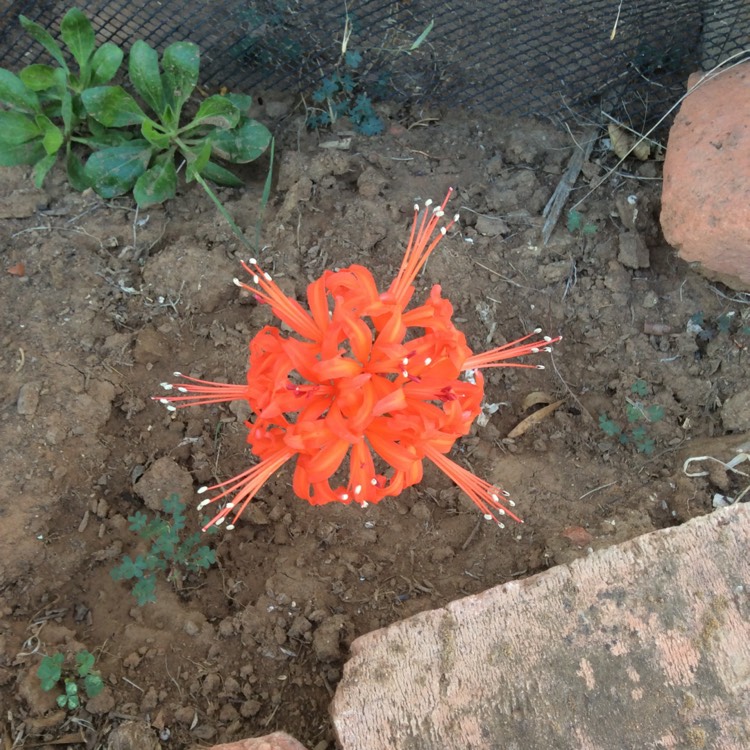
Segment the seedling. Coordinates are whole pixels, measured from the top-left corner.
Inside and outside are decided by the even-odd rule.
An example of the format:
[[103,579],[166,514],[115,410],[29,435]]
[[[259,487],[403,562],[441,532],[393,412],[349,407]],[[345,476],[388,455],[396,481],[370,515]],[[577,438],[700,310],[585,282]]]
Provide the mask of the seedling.
[[45,656],[37,669],[37,673],[44,691],[49,691],[59,684],[63,689],[63,693],[57,697],[56,701],[59,707],[73,712],[80,707],[81,700],[80,695],[82,691],[88,698],[93,698],[101,692],[104,686],[98,671],[94,670],[95,657],[89,652],[85,650],[77,653],[75,659],[76,667],[75,674],[63,677],[63,669],[65,661],[65,655],[59,652],[51,656]]
[[583,235],[591,235],[597,232],[598,228],[596,223],[586,222],[583,215],[578,211],[573,209],[568,212],[567,226],[568,231],[572,234],[579,233]]
[[[348,117],[357,132],[367,135],[377,135],[383,131],[384,123],[374,110],[372,98],[383,98],[389,89],[390,79],[389,67],[395,57],[411,54],[420,48],[434,27],[434,21],[430,22],[421,33],[410,45],[391,48],[370,49],[368,60],[364,57],[363,52],[350,46],[355,24],[348,13],[345,19],[340,56],[333,71],[322,79],[321,84],[312,94],[313,107],[308,108],[307,119],[308,126],[315,129],[331,125],[344,116]],[[376,76],[375,69],[380,71]]]
[[[625,427],[610,418],[606,412],[599,415],[599,426],[606,435],[617,438],[620,444],[625,445],[632,444],[638,452],[649,456],[655,451],[655,441],[649,435],[648,429],[649,425],[659,422],[664,416],[664,408],[659,404],[647,405],[637,399],[627,398],[625,408],[627,423]],[[631,394],[643,397],[648,394],[648,384],[640,378],[631,387]]]
[[146,514],[139,511],[128,517],[130,524],[129,528],[151,544],[149,551],[134,558],[124,554],[121,564],[111,571],[111,576],[116,580],[135,580],[132,592],[139,606],[156,601],[156,571],[163,571],[177,590],[181,589],[185,578],[189,575],[208,568],[216,562],[215,551],[200,543],[202,537],[199,531],[185,536],[185,506],[174,493],[162,502],[164,510],[171,518],[167,519],[156,517],[150,521]]

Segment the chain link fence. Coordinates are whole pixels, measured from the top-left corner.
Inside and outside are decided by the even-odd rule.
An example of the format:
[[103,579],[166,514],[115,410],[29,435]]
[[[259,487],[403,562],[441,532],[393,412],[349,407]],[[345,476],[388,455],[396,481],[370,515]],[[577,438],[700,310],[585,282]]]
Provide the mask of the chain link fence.
[[[92,20],[99,42],[112,41],[127,49],[139,38],[160,50],[175,40],[193,41],[202,48],[202,84],[209,90],[225,88],[259,96],[269,91],[311,95],[326,77],[347,67],[355,88],[374,101],[389,100],[414,109],[433,104],[477,109],[515,116],[589,116],[601,108],[640,129],[658,120],[683,92],[688,74],[699,69],[706,70],[741,50],[750,58],[750,4],[745,0],[584,0],[562,3],[549,0],[348,0],[226,0],[222,2],[179,0],[83,0],[77,4]],[[45,51],[22,32],[16,18],[21,13],[43,25],[57,38],[59,21],[69,6],[59,2],[15,1],[0,13],[0,65],[13,70],[46,57]]]

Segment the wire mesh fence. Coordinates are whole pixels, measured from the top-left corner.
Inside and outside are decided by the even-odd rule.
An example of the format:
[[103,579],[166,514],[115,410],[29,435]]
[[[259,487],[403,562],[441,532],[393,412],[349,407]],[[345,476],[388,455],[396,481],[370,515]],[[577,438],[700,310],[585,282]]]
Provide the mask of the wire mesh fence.
[[[658,119],[684,90],[687,75],[697,69],[709,69],[728,56],[743,51],[750,57],[750,4],[745,0],[584,0],[563,3],[546,0],[349,0],[226,0],[222,3],[193,0],[82,0],[77,4],[91,19],[100,42],[112,41],[127,49],[138,38],[161,50],[172,41],[189,40],[201,46],[203,86],[257,94],[269,91],[311,94],[329,74],[357,61],[348,72],[355,87],[373,100],[392,100],[410,108],[437,103],[520,116],[587,115],[601,107],[640,128]],[[69,6],[60,2],[17,0],[0,13],[0,65],[13,70],[45,58],[44,50],[22,33],[16,18],[20,12],[41,24],[57,38],[59,21]],[[343,45],[352,56],[342,55]]]

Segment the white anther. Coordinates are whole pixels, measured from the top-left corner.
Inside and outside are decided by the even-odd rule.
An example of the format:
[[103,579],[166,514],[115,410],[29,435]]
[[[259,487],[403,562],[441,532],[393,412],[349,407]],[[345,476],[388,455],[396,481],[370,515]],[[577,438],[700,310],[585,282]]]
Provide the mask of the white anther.
[[551,353],[552,351],[552,347],[544,347],[543,350],[545,352]]
[[444,212],[440,207],[436,207],[433,211],[434,215],[438,218],[442,218],[444,216]]
[[503,496],[507,498],[508,497],[510,497],[510,493],[507,491],[503,490],[502,493]]
[[544,336],[544,341],[548,343],[552,341],[552,338],[549,336]]
[[340,498],[342,501],[346,501],[350,498],[349,497],[348,493],[342,493],[340,497]]
[[166,382],[162,382],[160,385],[163,389],[168,391],[172,390],[172,385]]
[[440,232],[442,236],[445,236],[447,233],[447,231],[445,227],[443,226],[444,227],[440,227]]
[[497,522],[498,527],[502,529],[503,529],[507,528],[504,526],[506,525],[501,522]]
[[401,373],[404,378],[408,378],[408,371],[404,370],[402,370],[402,373]]
[[180,372],[175,371],[174,373],[173,371],[173,376],[178,377],[182,377],[182,373]]
[[166,407],[167,411],[174,412],[178,409],[174,406],[170,404],[169,403]]
[[453,218],[453,221],[454,223],[459,221],[460,215],[457,213],[456,213]]
[[196,508],[199,511],[203,509],[209,502],[210,501],[204,500],[199,503]]
[[420,210],[420,207],[418,203],[415,203],[414,206],[414,211],[417,212]]
[[217,518],[215,522],[215,525],[218,526],[224,523],[226,517],[222,516],[218,518]]
[[430,357],[426,357],[424,362],[425,366],[429,366],[432,362],[432,360]]
[[[197,490],[197,494],[202,494],[209,490],[208,486],[202,486]],[[205,501],[203,502],[207,502],[209,501]]]
[[498,510],[499,515],[505,515],[506,513],[506,511],[504,509],[500,508]]
[[491,499],[494,503],[498,503],[500,502],[499,497],[498,495],[493,493],[492,495],[491,493]]
[[272,279],[271,275],[269,273],[265,272],[264,273],[263,275],[265,280],[270,282]]
[[159,401],[162,405],[168,406],[170,402],[169,401],[167,398],[160,398]]
[[226,531],[230,531],[236,528],[234,524],[228,524],[226,527]]
[[425,202],[425,207],[429,207],[433,203],[432,199],[427,199]]
[[255,285],[259,284],[259,277],[257,274],[253,276],[253,282]]
[[362,486],[361,485],[357,485],[354,489],[354,493],[355,495],[359,495],[360,494],[362,490]]
[[537,364],[536,369],[540,370],[544,370],[545,368],[545,366],[543,365],[538,365]]
[[484,519],[490,521],[488,520],[493,520],[493,516],[490,514],[484,514]]
[[237,277],[233,278],[233,284],[238,287],[243,287],[244,285]]
[[515,501],[511,500],[508,500],[508,504],[512,507],[515,507],[516,505]]
[[253,266],[257,265],[257,261],[255,258],[251,258],[248,260],[248,264],[252,266]]
[[373,486],[377,486],[378,483],[376,478],[372,478],[370,481],[371,485]]
[[404,357],[402,360],[402,364],[405,365],[407,365],[409,361],[408,357]]
[[235,507],[235,503],[233,502],[228,502],[225,507],[228,511],[229,510]]
[[365,508],[369,506],[369,503],[366,501],[362,501],[361,506],[363,508]]
[[188,389],[182,386],[178,386],[177,390],[181,393],[188,393]]
[[532,353],[537,353],[540,351],[538,347],[532,347],[531,352]]
[[535,328],[533,332],[533,333],[538,334],[542,332],[542,329],[540,328]]

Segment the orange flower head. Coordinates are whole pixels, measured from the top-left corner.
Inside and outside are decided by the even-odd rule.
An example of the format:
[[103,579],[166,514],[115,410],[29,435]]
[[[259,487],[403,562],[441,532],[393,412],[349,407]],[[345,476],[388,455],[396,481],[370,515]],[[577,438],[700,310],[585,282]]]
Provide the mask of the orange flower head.
[[507,492],[480,479],[447,456],[456,440],[467,433],[480,412],[484,393],[482,369],[496,367],[544,368],[508,360],[550,349],[559,338],[539,337],[540,329],[517,340],[475,356],[452,321],[453,307],[436,284],[422,305],[406,309],[414,292],[413,281],[437,245],[459,218],[455,216],[440,227],[452,188],[441,205],[414,206],[414,219],[407,248],[397,276],[386,291],[380,293],[371,272],[358,264],[338,271],[327,271],[307,288],[307,307],[287,296],[253,258],[243,265],[252,282],[233,281],[270,307],[276,317],[294,333],[288,335],[275,326],[266,326],[250,341],[247,383],[237,385],[211,382],[175,373],[180,382],[161,384],[168,394],[156,398],[169,409],[245,399],[255,415],[247,423],[247,441],[260,462],[233,478],[198,490],[215,493],[197,507],[220,502],[220,510],[203,528],[221,524],[232,514],[227,529],[233,529],[237,519],[271,475],[294,458],[293,492],[313,505],[335,502],[356,503],[364,507],[420,482],[425,458],[437,465],[475,502],[486,518],[502,526],[506,516],[519,521]]

